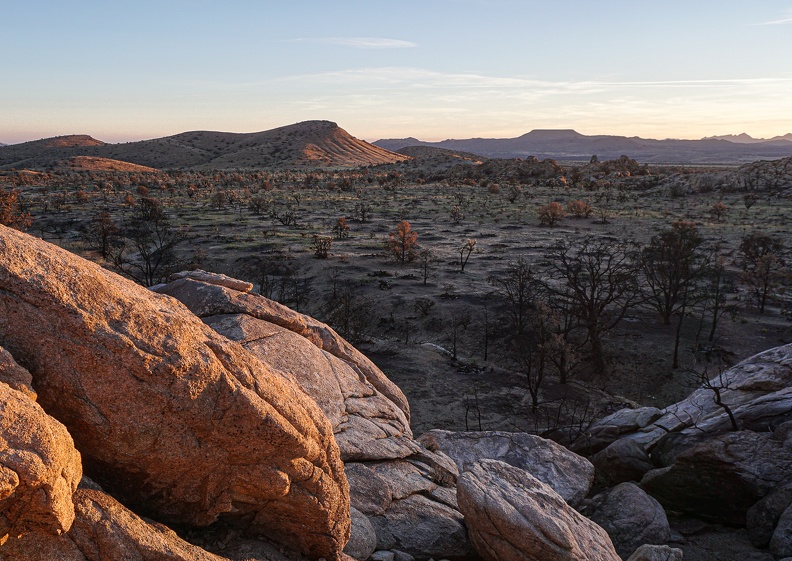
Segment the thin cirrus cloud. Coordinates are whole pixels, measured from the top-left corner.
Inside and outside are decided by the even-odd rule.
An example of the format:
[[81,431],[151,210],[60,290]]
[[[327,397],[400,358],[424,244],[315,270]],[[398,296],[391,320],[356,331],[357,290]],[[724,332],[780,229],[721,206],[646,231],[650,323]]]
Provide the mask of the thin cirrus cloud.
[[422,68],[404,67],[368,67],[305,75],[294,75],[273,80],[267,83],[323,83],[329,86],[363,88],[370,87],[379,89],[383,86],[404,87],[423,89],[493,90],[498,91],[523,90],[544,91],[549,94],[569,93],[578,95],[596,93],[611,90],[650,89],[725,90],[735,94],[741,91],[788,91],[792,84],[792,77],[755,78],[745,79],[735,78],[688,80],[659,80],[635,81],[613,80],[548,81],[522,77],[489,76],[471,73],[445,73]]
[[417,47],[416,43],[409,41],[389,38],[369,37],[326,37],[324,38],[302,38],[295,40],[298,42],[309,42],[313,43],[335,45],[359,49],[389,49],[412,48]]
[[760,23],[759,25],[787,25],[792,24],[792,11],[790,11],[785,14],[785,16],[778,19],[768,21]]

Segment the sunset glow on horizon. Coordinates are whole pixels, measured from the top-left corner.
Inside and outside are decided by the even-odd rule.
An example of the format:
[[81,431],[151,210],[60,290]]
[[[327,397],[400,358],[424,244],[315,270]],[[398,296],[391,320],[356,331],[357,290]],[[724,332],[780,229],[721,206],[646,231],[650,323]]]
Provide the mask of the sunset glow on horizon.
[[87,1],[66,4],[43,0],[7,5],[0,27],[4,42],[0,57],[8,84],[0,92],[0,142],[13,143],[66,134],[87,134],[109,143],[154,138],[191,130],[253,132],[313,119],[332,120],[355,136],[369,140],[412,136],[426,141],[475,137],[509,138],[537,129],[574,129],[583,134],[606,134],[655,138],[692,138],[745,132],[758,139],[792,133],[792,3],[772,0],[757,5],[733,1],[643,3],[607,1],[428,0],[393,3],[348,1],[290,3],[177,1],[122,4]]

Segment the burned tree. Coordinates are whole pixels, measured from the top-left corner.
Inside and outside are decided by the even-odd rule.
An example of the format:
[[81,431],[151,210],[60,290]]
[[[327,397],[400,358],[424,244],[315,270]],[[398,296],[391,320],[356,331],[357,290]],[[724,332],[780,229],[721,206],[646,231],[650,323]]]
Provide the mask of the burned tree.
[[603,336],[615,327],[632,307],[638,304],[640,298],[637,282],[637,268],[631,256],[630,248],[626,242],[596,239],[592,236],[587,236],[579,241],[561,240],[552,246],[547,253],[548,265],[540,278],[540,285],[553,309],[570,313],[574,319],[576,328],[582,329],[585,334],[584,342],[588,344],[593,365],[597,374],[603,374],[606,370],[603,343]]
[[770,236],[761,232],[755,232],[744,237],[739,247],[741,273],[740,278],[749,288],[756,302],[757,307],[760,313],[764,313],[768,297],[773,289],[777,287],[782,277],[781,273],[785,264],[785,249],[782,240]]
[[129,220],[123,225],[121,233],[123,238],[119,243],[111,245],[108,257],[114,267],[142,285],[151,286],[165,279],[177,260],[173,249],[186,237],[186,230],[172,224],[171,220],[163,208],[161,202],[154,198],[144,197],[139,202]]
[[673,357],[673,368],[679,368],[678,352],[682,324],[686,314],[692,306],[702,299],[705,293],[702,288],[708,274],[708,265],[706,255],[701,247],[703,239],[695,224],[690,222],[676,221],[669,228],[652,237],[648,245],[641,250],[639,259],[646,302],[660,314],[665,325],[670,325],[672,316],[678,314]]

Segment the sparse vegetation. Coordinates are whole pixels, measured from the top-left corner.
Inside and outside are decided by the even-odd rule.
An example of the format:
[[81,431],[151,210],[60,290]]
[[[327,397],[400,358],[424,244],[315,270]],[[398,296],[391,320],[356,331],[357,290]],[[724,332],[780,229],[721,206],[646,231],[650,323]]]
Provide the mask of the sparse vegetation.
[[[175,269],[199,267],[250,280],[262,294],[321,318],[364,349],[404,388],[427,387],[425,396],[408,395],[419,411],[425,398],[446,415],[448,428],[462,428],[465,396],[475,395],[482,427],[541,431],[584,409],[589,418],[619,403],[587,392],[591,385],[645,404],[663,406],[688,392],[681,375],[699,353],[739,358],[788,338],[788,321],[782,313],[787,300],[788,268],[784,251],[773,263],[763,309],[750,278],[761,276],[740,244],[758,224],[770,239],[785,240],[790,199],[765,192],[741,212],[726,212],[717,220],[709,210],[719,202],[732,209],[744,204],[744,194],[721,190],[730,183],[712,180],[703,193],[696,188],[696,171],[638,167],[629,175],[622,171],[630,162],[598,162],[571,168],[531,159],[469,163],[433,170],[416,163],[346,170],[214,171],[100,171],[0,172],[4,192],[19,191],[15,213],[31,214],[31,232],[111,266],[144,284],[156,283]],[[670,298],[674,305],[657,305],[648,276],[650,256],[663,275],[688,262],[684,255],[665,256],[659,247],[668,235],[682,231],[689,238],[700,237],[693,264],[705,262],[700,278]],[[604,315],[586,309],[574,292],[594,294],[594,279],[607,277],[603,270],[640,263],[642,269],[617,281],[632,289],[637,281],[649,288],[640,302],[623,303],[624,293],[603,307]],[[164,218],[174,242],[140,251],[135,246],[132,225],[144,216]],[[550,206],[577,219],[538,224],[535,211]],[[668,196],[673,185],[685,194],[684,200]],[[146,255],[156,270],[144,274]],[[465,214],[460,220],[449,209]]]

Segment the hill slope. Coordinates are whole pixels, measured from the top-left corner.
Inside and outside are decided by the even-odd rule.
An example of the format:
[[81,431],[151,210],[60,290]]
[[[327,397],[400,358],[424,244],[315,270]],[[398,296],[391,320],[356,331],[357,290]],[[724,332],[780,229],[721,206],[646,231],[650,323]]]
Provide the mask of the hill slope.
[[118,171],[123,172],[146,173],[158,172],[157,169],[112,159],[89,156],[77,156],[60,162],[60,167],[66,167],[82,171]]
[[286,168],[351,167],[392,163],[409,158],[355,138],[331,121],[308,121],[257,133],[234,133],[203,131],[186,132],[163,138],[120,144],[107,144],[85,136],[59,137],[9,146],[0,147],[0,168],[39,168],[58,167],[62,161],[79,156],[85,156],[115,160],[152,168],[167,169],[263,169]]

